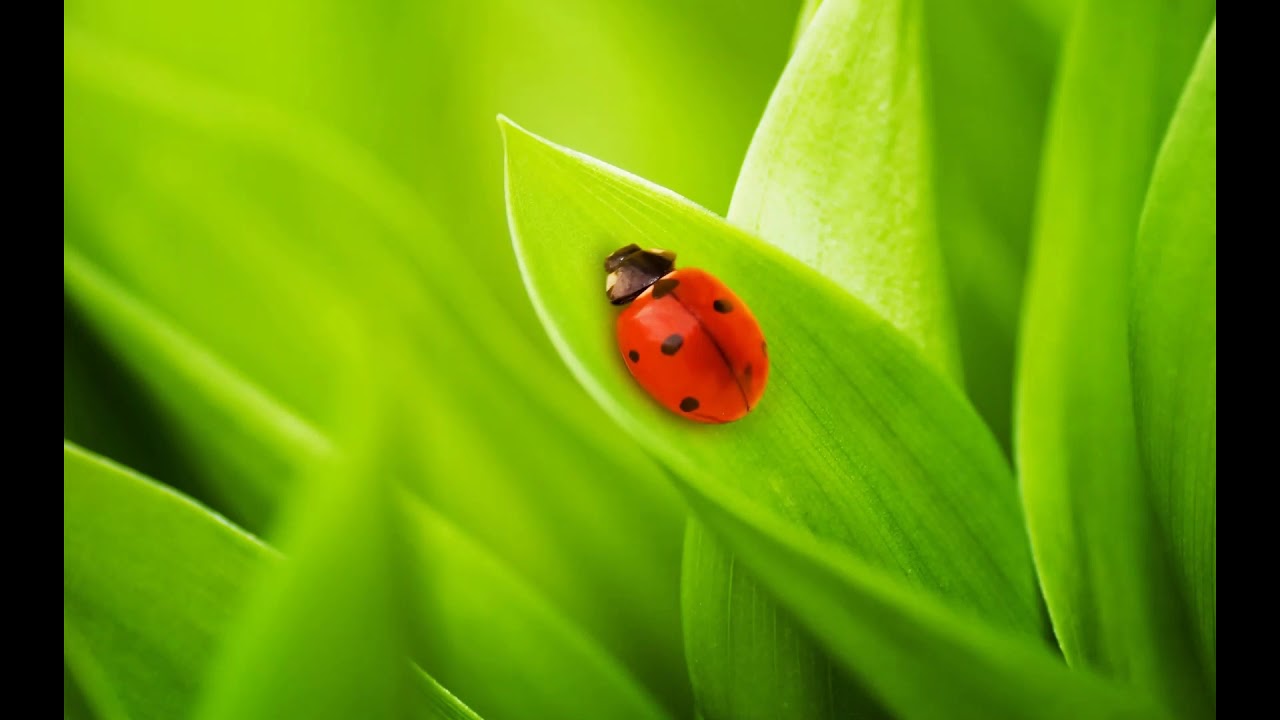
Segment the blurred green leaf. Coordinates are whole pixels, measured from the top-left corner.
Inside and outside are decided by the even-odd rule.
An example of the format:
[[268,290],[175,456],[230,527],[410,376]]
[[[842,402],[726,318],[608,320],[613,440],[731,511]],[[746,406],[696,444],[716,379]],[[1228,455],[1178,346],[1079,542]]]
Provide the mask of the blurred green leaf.
[[[403,531],[392,502],[396,478],[388,466],[385,428],[397,420],[379,375],[357,364],[350,373],[347,429],[338,433],[338,448],[332,460],[308,467],[309,483],[293,496],[277,542],[287,560],[253,592],[208,677],[197,718],[204,720],[298,717],[315,718],[390,718],[400,716],[410,692],[404,667],[409,645],[402,633],[411,607],[404,578],[415,568],[400,555]],[[376,324],[351,340],[361,349],[384,347],[381,329]]]
[[270,550],[225,521],[171,491],[64,442],[64,616],[68,635],[84,654],[94,659],[126,712],[133,718],[184,718],[193,707],[202,678],[223,631],[234,620],[244,589],[257,578],[264,558],[274,556]]
[[415,647],[427,669],[489,720],[541,717],[660,718],[667,714],[602,648],[567,621],[530,587],[436,512],[417,499],[405,496],[400,499],[414,532],[411,541],[423,570],[410,578],[417,586],[417,606],[423,609],[415,624]]
[[1142,482],[1135,431],[1128,346],[1131,256],[1144,194],[1160,138],[1215,10],[1212,2],[1167,3],[1160,0],[1119,3],[1085,1],[1067,42],[1049,127],[1021,340],[1016,415],[1018,464],[1035,557],[1057,636],[1069,662],[1135,683],[1189,716],[1212,714],[1166,551],[1153,524],[1152,508]]
[[1189,601],[1198,630],[1198,645],[1211,695],[1216,695],[1216,19],[1191,75],[1156,162],[1141,221],[1135,253],[1130,321],[1136,423],[1140,451],[1157,519],[1176,560],[1184,597]]
[[967,393],[1007,451],[1012,445],[1011,418],[1016,334],[1046,113],[1063,27],[1046,23],[1028,0],[963,0],[924,3],[928,60],[928,80],[935,166],[938,231],[945,257],[949,285],[954,297]]
[[[959,376],[957,341],[931,207],[932,184],[922,79],[923,61],[921,6],[913,0],[875,5],[849,0],[829,0],[804,10],[815,12],[771,99],[745,158],[727,220],[777,246],[835,281],[917,343],[940,372]],[[735,570],[735,562],[694,523],[688,530],[684,577],[686,647],[701,710],[711,717],[736,717],[746,708],[754,717],[866,715],[873,712],[861,691],[826,667],[826,658],[762,597],[749,576]],[[803,507],[809,523],[837,527],[843,520],[829,503]]]
[[[544,357],[456,256],[465,243],[443,234],[415,194],[366,153],[330,131],[265,103],[209,85],[76,30],[67,30],[67,85],[80,111],[67,117],[68,181],[76,188],[110,187],[69,201],[74,219],[66,242],[80,263],[68,263],[68,291],[110,345],[159,398],[220,487],[217,505],[262,532],[305,454],[267,432],[244,432],[255,420],[236,417],[229,406],[208,411],[201,394],[224,392],[217,384],[203,390],[171,379],[190,379],[170,354],[157,354],[147,336],[180,334],[238,379],[226,387],[250,385],[327,439],[337,417],[331,396],[355,327],[377,317],[403,330],[383,350],[378,372],[394,377],[411,415],[393,452],[432,504],[497,553],[644,678],[672,710],[688,706],[689,689],[680,644],[678,569],[683,512],[678,499],[640,448],[616,443],[616,430],[554,358]],[[166,331],[139,330],[139,317],[163,317]],[[79,281],[81,264],[100,269],[97,284]],[[460,474],[470,479],[464,487],[435,481]],[[302,380],[290,374],[296,367],[315,374]],[[99,285],[111,285],[112,293],[86,293]],[[241,308],[247,296],[262,310]]]
[[299,460],[326,455],[333,450],[329,439],[300,417],[154,311],[121,289],[74,249],[64,245],[64,280],[67,290],[131,366],[147,369],[141,376],[167,410],[181,421],[176,426],[189,440],[188,450],[202,455],[210,477],[226,477],[217,496],[240,515],[262,524],[277,500],[283,483],[290,478]]
[[[88,689],[98,718],[185,718],[194,709],[207,671],[227,629],[234,625],[247,594],[267,570],[276,570],[279,554],[217,515],[165,487],[64,441],[64,680]],[[425,674],[414,670],[417,691],[407,702],[412,717],[473,720],[474,715]]]
[[[513,238],[531,295],[550,336],[577,377],[628,433],[680,477],[713,477],[729,484],[819,536],[847,546],[871,563],[901,573],[915,584],[985,616],[996,625],[1032,634],[1036,625],[1034,585],[1013,483],[996,443],[956,389],[929,366],[910,342],[867,308],[795,261],[675,195],[580,154],[555,146],[504,121],[508,163],[508,199]],[[613,311],[599,290],[600,260],[617,246],[633,241],[676,249],[684,265],[710,268],[749,301],[769,340],[771,384],[759,406],[748,417],[726,426],[697,426],[672,416],[647,398],[625,371],[612,342]]]

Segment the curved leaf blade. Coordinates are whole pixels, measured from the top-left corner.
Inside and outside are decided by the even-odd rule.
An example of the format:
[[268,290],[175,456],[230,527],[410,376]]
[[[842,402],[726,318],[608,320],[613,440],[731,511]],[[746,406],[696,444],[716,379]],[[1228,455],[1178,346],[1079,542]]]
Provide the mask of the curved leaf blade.
[[1198,630],[1198,643],[1211,695],[1216,692],[1216,20],[1193,70],[1158,157],[1140,225],[1135,253],[1130,323],[1136,423],[1143,466],[1158,521],[1175,558],[1184,597],[1188,599]]
[[1068,39],[1047,140],[1019,355],[1016,449],[1024,503],[1038,569],[1057,637],[1069,662],[1133,682],[1192,716],[1211,713],[1163,545],[1153,527],[1151,508],[1141,476],[1134,422],[1127,330],[1131,260],[1143,197],[1160,137],[1213,13],[1213,2],[1167,3],[1158,0],[1118,3],[1084,1]]
[[[1035,626],[1035,591],[1013,484],[994,440],[954,386],[932,369],[910,342],[863,305],[799,263],[680,198],[611,167],[533,136],[503,119],[508,161],[508,208],[516,252],[532,298],[548,333],[577,377],[621,425],[679,476],[716,477],[820,536],[850,547],[868,562],[905,575],[911,582],[981,614],[997,625],[1033,634]],[[749,301],[769,340],[772,382],[760,405],[744,419],[726,426],[696,427],[662,410],[638,389],[615,354],[611,337],[612,312],[598,285],[602,257],[629,241],[675,247],[686,265],[708,267]]]

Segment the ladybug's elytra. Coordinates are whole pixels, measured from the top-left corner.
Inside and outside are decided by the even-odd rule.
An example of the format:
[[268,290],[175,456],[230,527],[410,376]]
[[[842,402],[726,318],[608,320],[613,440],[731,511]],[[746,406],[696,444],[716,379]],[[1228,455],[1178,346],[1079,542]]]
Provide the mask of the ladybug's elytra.
[[616,318],[617,345],[631,374],[650,395],[671,411],[702,423],[724,423],[740,419],[756,406],[765,390],[769,369],[766,343],[757,321],[746,304],[720,280],[697,268],[674,269],[675,254],[662,249],[643,250],[633,243],[610,254],[605,262],[607,296],[613,305],[631,304]]

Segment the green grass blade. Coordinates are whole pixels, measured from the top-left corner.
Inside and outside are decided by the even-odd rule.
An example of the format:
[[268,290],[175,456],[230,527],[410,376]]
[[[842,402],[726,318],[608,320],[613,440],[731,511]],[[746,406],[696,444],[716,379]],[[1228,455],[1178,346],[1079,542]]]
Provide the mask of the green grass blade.
[[[727,482],[818,535],[849,547],[869,562],[905,575],[915,584],[983,615],[999,626],[1035,633],[1035,592],[1013,481],[992,437],[956,388],[923,359],[913,344],[866,307],[801,264],[677,196],[589,158],[549,143],[504,121],[508,163],[508,203],[515,248],[535,304],[552,339],[577,377],[628,433],[678,475],[712,477]],[[770,386],[759,406],[743,420],[728,426],[695,426],[657,407],[631,380],[612,346],[613,311],[600,291],[601,258],[631,240],[677,249],[683,265],[709,268],[749,301],[767,336],[772,364]]]
[[1143,464],[1157,518],[1175,558],[1184,597],[1188,599],[1198,631],[1198,645],[1211,695],[1216,694],[1216,22],[1209,32],[1158,157],[1142,217],[1135,252],[1130,322],[1136,425]]
[[[64,637],[68,644],[66,659],[80,686],[100,689],[90,693],[97,701],[108,693],[131,718],[190,717],[209,668],[254,587],[279,569],[279,554],[219,516],[174,491],[64,441]],[[426,675],[416,669],[418,704],[412,716],[432,720],[473,720],[474,715]],[[97,716],[113,720],[122,714],[103,713],[100,701]],[[97,665],[85,678],[85,660]]]
[[731,222],[782,249],[836,282],[892,323],[922,347],[925,357],[945,373],[959,375],[957,341],[933,214],[931,169],[922,81],[922,12],[918,0],[867,3],[854,0],[827,0],[821,4],[775,89],[748,151],[727,216]]
[[1171,4],[1155,0],[1127,3],[1085,1],[1069,34],[1049,128],[1020,347],[1016,418],[1018,466],[1037,566],[1057,637],[1069,662],[1134,682],[1191,716],[1210,712],[1164,548],[1152,523],[1152,509],[1142,483],[1134,425],[1127,332],[1131,260],[1141,206],[1159,141],[1213,13],[1213,2]]

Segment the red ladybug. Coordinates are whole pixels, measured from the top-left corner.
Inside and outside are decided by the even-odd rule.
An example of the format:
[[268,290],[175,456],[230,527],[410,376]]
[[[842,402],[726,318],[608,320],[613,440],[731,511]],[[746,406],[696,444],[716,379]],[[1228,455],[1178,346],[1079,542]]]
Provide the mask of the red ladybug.
[[631,374],[650,395],[670,410],[701,423],[723,423],[740,419],[757,405],[765,389],[769,368],[766,344],[757,320],[743,301],[717,278],[697,268],[674,270],[675,253],[663,250],[643,250],[633,243],[612,253],[605,261],[607,297],[615,305],[631,304],[616,318],[617,345]]

